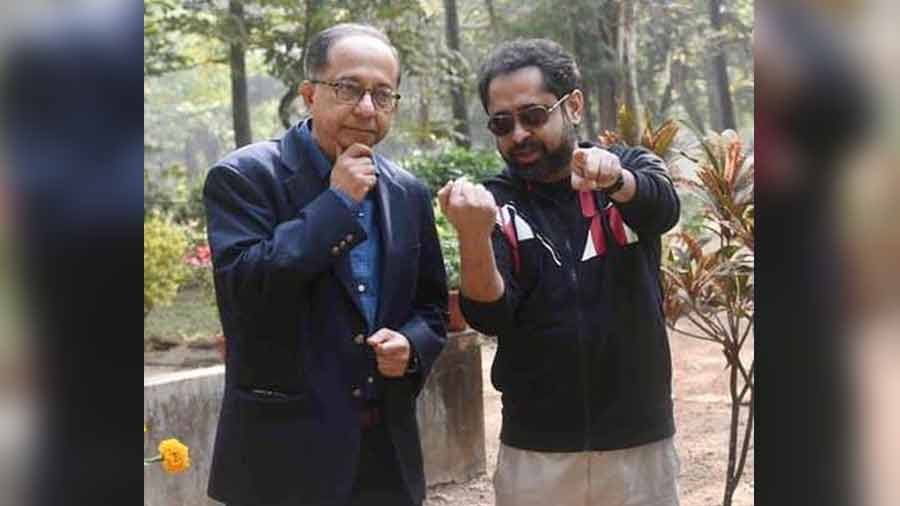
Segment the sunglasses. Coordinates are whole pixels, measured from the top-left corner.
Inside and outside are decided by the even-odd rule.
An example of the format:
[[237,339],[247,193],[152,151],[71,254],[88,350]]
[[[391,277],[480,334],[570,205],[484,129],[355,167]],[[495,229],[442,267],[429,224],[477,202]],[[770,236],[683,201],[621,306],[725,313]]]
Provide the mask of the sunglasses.
[[515,128],[516,120],[526,129],[532,130],[543,126],[548,120],[553,111],[561,105],[571,94],[566,94],[551,106],[537,104],[528,106],[511,113],[504,112],[495,114],[490,117],[487,124],[487,128],[495,135],[499,137],[504,136],[512,132]]

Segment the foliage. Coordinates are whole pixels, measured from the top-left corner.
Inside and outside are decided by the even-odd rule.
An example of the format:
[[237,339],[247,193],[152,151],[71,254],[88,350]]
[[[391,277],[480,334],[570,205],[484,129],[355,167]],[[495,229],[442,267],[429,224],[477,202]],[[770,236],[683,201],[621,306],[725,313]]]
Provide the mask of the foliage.
[[[755,361],[746,364],[741,352],[753,328],[754,294],[753,158],[743,151],[742,144],[733,131],[711,136],[701,142],[703,153],[698,161],[697,181],[681,179],[676,182],[691,189],[702,199],[703,235],[697,237],[683,230],[675,235],[675,240],[670,243],[668,257],[663,268],[665,300],[664,307],[669,327],[684,335],[716,343],[722,347],[730,375],[729,390],[732,403],[728,461],[723,505],[729,505],[743,471],[753,426]],[[746,404],[745,427],[739,444],[739,428],[742,409]],[[678,324],[683,320],[689,321],[693,327],[689,331]]]
[[206,217],[202,198],[203,182],[202,178],[189,176],[183,166],[177,165],[171,165],[153,177],[148,169],[144,169],[144,215],[157,214],[169,217],[177,223],[188,226],[194,231],[205,229]]
[[[444,149],[430,154],[416,152],[404,161],[403,166],[412,172],[428,186],[434,196],[449,180],[465,177],[474,182],[480,182],[501,172],[504,166],[502,159],[498,156],[495,150],[485,150],[471,149],[455,146],[449,146]],[[435,198],[434,205],[434,214],[448,278],[448,286],[451,290],[459,288],[460,265],[457,234],[454,228],[440,210]]]
[[189,287],[198,289],[207,301],[214,304],[215,298],[213,272],[210,247],[204,239],[192,241],[193,246],[189,248],[189,253],[185,256],[184,261],[188,271],[188,277],[185,283],[185,288]]
[[183,228],[158,214],[152,214],[144,219],[144,318],[155,307],[169,304],[174,299],[179,287],[184,281],[188,275],[184,262],[184,257],[187,246],[187,239]]
[[452,146],[438,152],[427,154],[417,151],[403,162],[403,166],[414,174],[426,184],[435,195],[449,180],[466,176],[471,181],[479,182],[502,171],[504,163],[494,150],[488,150],[468,149],[456,146]]
[[459,289],[460,285],[460,263],[458,239],[457,232],[447,218],[441,211],[436,199],[433,204],[436,226],[447,276],[448,289],[453,290]]
[[638,145],[646,148],[664,160],[671,160],[674,154],[673,145],[679,131],[678,123],[670,118],[663,121],[658,128],[654,128],[652,119],[649,113],[646,113],[643,131],[639,133],[633,113],[623,104],[617,114],[618,128],[618,133],[606,130],[598,137],[602,145],[623,144],[633,146]]

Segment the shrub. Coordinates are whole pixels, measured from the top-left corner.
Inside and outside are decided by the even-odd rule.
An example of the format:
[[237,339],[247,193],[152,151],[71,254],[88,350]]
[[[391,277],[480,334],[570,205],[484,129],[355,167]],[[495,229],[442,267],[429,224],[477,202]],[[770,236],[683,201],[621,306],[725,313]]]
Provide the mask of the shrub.
[[453,290],[458,289],[460,285],[460,264],[458,240],[456,230],[442,212],[436,200],[433,205],[434,209],[435,221],[442,252],[447,278],[448,289]]
[[187,268],[188,275],[185,285],[196,288],[201,291],[208,301],[214,302],[215,298],[212,264],[210,246],[204,241],[197,242],[191,241],[188,254],[184,257],[184,261]]
[[185,168],[179,165],[172,165],[160,171],[154,177],[146,167],[144,171],[144,216],[157,213],[172,217],[175,222],[181,224],[190,224],[198,229],[205,229],[206,217],[202,197],[204,178],[190,175]]
[[434,194],[450,180],[465,176],[472,181],[479,182],[489,177],[500,173],[505,165],[495,150],[474,150],[453,146],[444,150],[429,154],[418,152],[403,161],[403,167],[412,172],[424,182]]
[[187,277],[188,273],[184,259],[188,244],[184,229],[155,213],[147,217],[144,222],[144,318],[155,307],[169,304],[174,299],[179,287]]

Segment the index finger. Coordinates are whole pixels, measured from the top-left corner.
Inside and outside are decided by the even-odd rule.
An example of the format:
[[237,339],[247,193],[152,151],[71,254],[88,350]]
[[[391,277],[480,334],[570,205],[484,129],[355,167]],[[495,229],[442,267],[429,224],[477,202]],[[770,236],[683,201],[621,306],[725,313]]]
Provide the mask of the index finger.
[[447,206],[449,202],[450,194],[454,185],[454,180],[450,179],[437,193],[438,201],[442,211],[445,211]]
[[363,144],[359,143],[354,143],[346,149],[343,153],[347,156],[355,158],[366,157],[371,157],[373,153],[372,148]]

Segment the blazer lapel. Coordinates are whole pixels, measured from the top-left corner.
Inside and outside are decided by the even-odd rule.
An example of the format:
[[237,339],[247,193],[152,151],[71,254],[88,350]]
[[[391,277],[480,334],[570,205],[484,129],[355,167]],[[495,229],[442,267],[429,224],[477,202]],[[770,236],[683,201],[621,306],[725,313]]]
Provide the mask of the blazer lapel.
[[[312,163],[304,154],[304,150],[300,148],[298,139],[288,136],[297,134],[293,130],[283,139],[282,150],[285,155],[285,163],[295,172],[284,181],[289,199],[294,206],[295,212],[286,219],[296,218],[299,212],[328,188],[327,182],[320,177]],[[357,287],[352,275],[349,251],[335,261],[334,270],[336,276],[355,307],[363,318],[365,314],[358,294]]]

